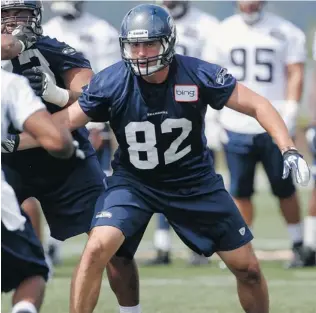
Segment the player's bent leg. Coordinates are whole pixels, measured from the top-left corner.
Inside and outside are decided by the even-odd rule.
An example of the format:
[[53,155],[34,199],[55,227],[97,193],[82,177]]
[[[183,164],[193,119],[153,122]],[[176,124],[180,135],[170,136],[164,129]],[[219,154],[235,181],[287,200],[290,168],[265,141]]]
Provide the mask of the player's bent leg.
[[255,216],[255,213],[253,204],[251,198],[247,198],[233,197],[234,201],[236,204],[238,208],[246,223],[249,227],[252,227]]
[[251,243],[248,243],[243,246],[231,251],[217,251],[218,254],[235,276],[237,281],[238,297],[239,295],[240,303],[246,313],[269,313],[269,298],[267,285],[264,277],[260,269],[259,263],[252,248]]
[[124,241],[125,238],[121,230],[115,227],[109,226],[98,226],[91,230],[88,241],[81,257],[80,262],[75,272],[72,280],[70,306],[70,313],[92,313],[97,303],[100,291],[103,273],[106,266]]
[[134,259],[130,259],[123,257],[113,256],[106,268],[109,281],[112,290],[115,294],[119,303],[120,307],[130,308],[135,307],[139,305],[139,280],[138,269]]
[[42,239],[41,219],[41,206],[38,200],[33,197],[26,199],[22,204],[23,211],[27,213],[27,214],[30,218],[33,227],[37,236],[40,240],[42,242],[43,237]]

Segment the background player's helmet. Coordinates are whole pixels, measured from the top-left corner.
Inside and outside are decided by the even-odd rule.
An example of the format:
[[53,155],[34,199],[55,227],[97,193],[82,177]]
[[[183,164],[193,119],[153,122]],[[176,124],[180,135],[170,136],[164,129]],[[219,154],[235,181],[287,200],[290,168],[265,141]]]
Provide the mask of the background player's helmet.
[[64,19],[68,20],[72,20],[80,17],[83,11],[84,1],[57,1],[55,0],[51,2],[51,6],[50,7],[53,12],[58,15],[63,17]]
[[[135,75],[144,76],[150,75],[164,68],[170,64],[175,53],[176,31],[172,16],[162,7],[154,4],[143,4],[138,6],[137,6],[128,12],[122,21],[119,38],[122,57],[128,67]],[[158,41],[161,43],[161,48],[157,56],[142,59],[132,58],[128,48],[129,44],[137,42],[139,43],[144,42]],[[150,65],[156,63],[155,65]]]
[[[1,17],[1,25],[14,25],[18,26],[18,23],[24,23],[31,26],[34,31],[36,35],[42,35],[42,28],[41,24],[42,20],[42,14],[43,8],[42,1],[28,0],[1,0],[1,13],[8,10],[28,10],[32,11],[33,17],[25,19],[25,17],[17,17],[19,16],[11,17]],[[8,32],[6,28],[5,26],[5,32]]]
[[265,2],[266,1],[260,1],[256,0],[258,1],[237,1],[237,4],[238,10],[241,16],[245,22],[246,23],[250,25],[257,23],[262,18],[263,14],[263,9]]
[[178,19],[185,15],[187,13],[189,6],[189,1],[157,1],[156,0],[157,4],[165,5],[163,6],[167,7],[170,12],[170,13],[174,19]]

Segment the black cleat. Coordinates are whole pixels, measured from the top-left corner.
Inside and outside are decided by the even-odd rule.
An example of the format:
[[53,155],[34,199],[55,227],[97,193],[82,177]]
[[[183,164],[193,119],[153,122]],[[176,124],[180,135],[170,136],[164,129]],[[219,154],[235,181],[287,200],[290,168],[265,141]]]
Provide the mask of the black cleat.
[[169,252],[157,251],[157,254],[155,258],[150,260],[145,261],[142,265],[147,266],[154,266],[165,265],[169,265],[171,264],[171,260],[169,254]]
[[304,266],[302,257],[303,253],[303,244],[302,242],[298,242],[298,243],[293,244],[292,248],[293,256],[289,263],[288,263],[284,266],[289,269],[292,268],[299,268]]
[[316,266],[316,251],[315,251],[308,247],[304,247],[302,252],[302,256],[303,266],[305,267],[309,267]]

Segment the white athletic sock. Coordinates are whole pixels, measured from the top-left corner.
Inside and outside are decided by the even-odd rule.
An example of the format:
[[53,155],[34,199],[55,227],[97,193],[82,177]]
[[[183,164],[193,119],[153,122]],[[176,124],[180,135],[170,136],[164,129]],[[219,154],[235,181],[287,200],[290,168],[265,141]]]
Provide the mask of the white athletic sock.
[[141,313],[141,308],[139,303],[138,305],[131,307],[127,307],[119,306],[120,313]]
[[293,244],[298,243],[303,241],[303,230],[302,223],[299,223],[295,224],[288,224],[287,226],[290,239],[291,240]]
[[12,313],[18,313],[20,311],[32,313],[37,313],[37,310],[35,306],[31,303],[27,301],[20,301],[14,305],[12,309]]
[[314,216],[308,216],[305,218],[304,225],[304,245],[314,250],[316,250],[316,217]]
[[170,230],[160,229],[159,229],[155,231],[154,238],[154,244],[155,248],[164,252],[169,252],[171,248],[171,234]]

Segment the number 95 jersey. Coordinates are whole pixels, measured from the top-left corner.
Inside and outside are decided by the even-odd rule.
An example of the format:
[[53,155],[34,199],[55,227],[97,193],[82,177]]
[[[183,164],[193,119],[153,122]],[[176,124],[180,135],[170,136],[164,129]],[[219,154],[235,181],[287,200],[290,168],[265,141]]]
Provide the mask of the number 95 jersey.
[[[220,25],[219,30],[220,38],[218,46],[218,62],[229,70],[236,79],[254,91],[270,100],[275,105],[277,110],[281,110],[277,106],[278,101],[286,100],[287,80],[286,66],[292,64],[304,62],[306,57],[305,42],[305,36],[303,32],[290,22],[278,16],[266,12],[258,23],[251,26],[247,25],[239,14],[230,17],[224,20]],[[242,115],[229,109],[225,109],[220,116],[225,128],[242,133],[261,133],[265,131],[256,121],[250,117]],[[231,129],[233,124],[236,129]]]
[[122,61],[102,71],[94,76],[79,99],[79,103],[83,111],[96,122],[102,122],[109,121],[119,144],[112,166],[115,174],[121,173],[125,177],[130,175],[134,178],[156,186],[181,188],[200,185],[204,179],[217,178],[212,165],[213,161],[207,148],[204,132],[204,118],[208,103],[216,110],[222,109],[235,88],[236,80],[224,69],[216,65],[205,62],[198,59],[179,55],[175,55],[171,64],[167,80],[161,84],[151,84],[132,74]]

